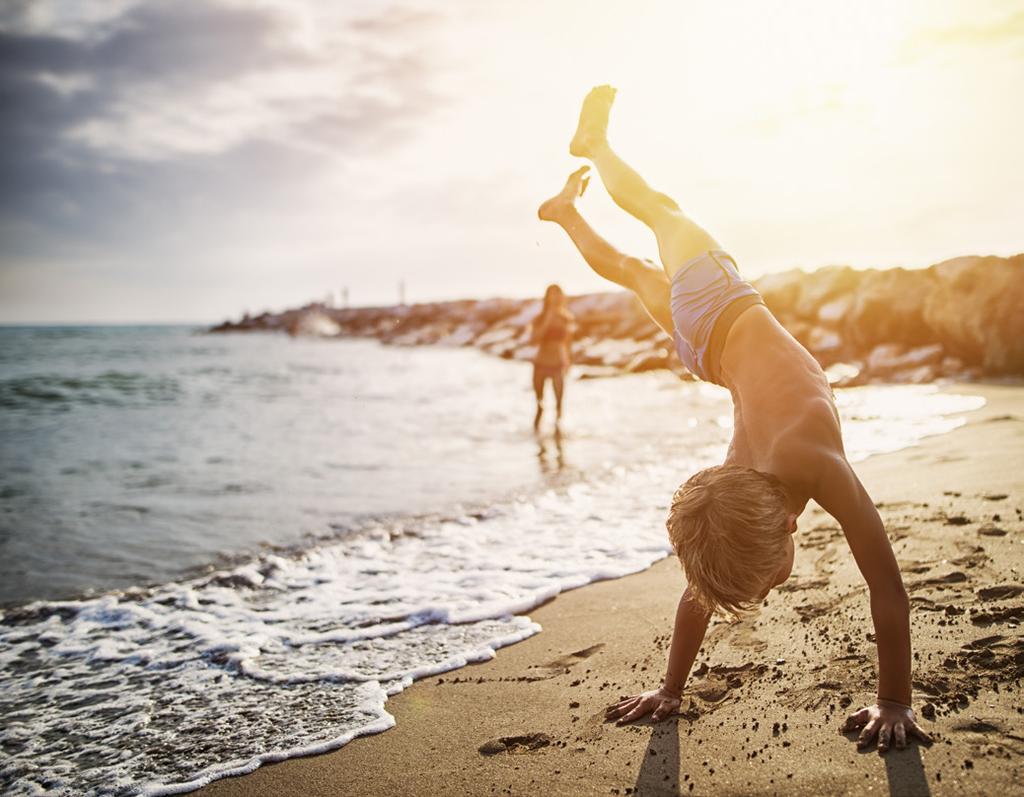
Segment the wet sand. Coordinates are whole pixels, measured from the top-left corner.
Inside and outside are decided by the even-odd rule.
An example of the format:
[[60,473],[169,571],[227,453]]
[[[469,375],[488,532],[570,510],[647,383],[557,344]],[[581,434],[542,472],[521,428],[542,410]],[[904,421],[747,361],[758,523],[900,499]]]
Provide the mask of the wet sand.
[[968,416],[968,426],[901,452],[874,457],[856,467],[884,517],[912,603],[915,708],[936,744],[883,755],[857,751],[854,741],[836,730],[848,711],[871,701],[875,682],[875,652],[865,587],[836,523],[812,503],[801,518],[794,575],[755,617],[738,622],[714,621],[686,691],[681,714],[661,723],[619,727],[602,722],[604,707],[621,695],[658,686],[683,578],[676,559],[664,560],[644,573],[568,592],[529,614],[545,628],[540,635],[500,651],[496,659],[419,682],[387,704],[398,726],[377,736],[358,739],[336,752],[264,766],[250,775],[219,781],[196,793],[208,797],[267,795],[688,795],[794,794],[983,795],[1015,793],[1024,774],[1024,636],[1024,386],[967,386],[959,391],[984,394],[989,404]]

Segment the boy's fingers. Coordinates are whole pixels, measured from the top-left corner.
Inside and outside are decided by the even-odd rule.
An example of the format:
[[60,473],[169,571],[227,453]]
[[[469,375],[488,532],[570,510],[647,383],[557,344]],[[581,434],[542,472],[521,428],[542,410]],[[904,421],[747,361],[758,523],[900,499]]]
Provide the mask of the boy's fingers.
[[909,721],[909,728],[910,732],[917,736],[920,740],[926,744],[932,744],[932,739],[929,734],[919,727],[915,721]]
[[878,752],[883,753],[889,749],[890,744],[891,730],[891,726],[887,723],[883,724],[878,732]]
[[859,735],[857,742],[858,747],[862,748],[868,745],[875,736],[877,732],[880,721],[877,717],[866,724]]
[[862,727],[868,721],[870,713],[868,709],[864,708],[848,717],[845,722],[842,728],[843,733]]
[[634,697],[621,702],[607,708],[606,711],[606,715],[610,717],[620,715],[633,707],[639,699]]
[[636,698],[628,698],[607,706],[605,710],[609,712],[616,710],[632,702]]
[[904,723],[900,722],[895,724],[894,734],[895,738],[895,747],[899,750],[905,749],[907,740],[906,737],[906,729]]
[[647,713],[644,705],[641,703],[636,706],[617,722],[619,725],[626,724],[642,716]]

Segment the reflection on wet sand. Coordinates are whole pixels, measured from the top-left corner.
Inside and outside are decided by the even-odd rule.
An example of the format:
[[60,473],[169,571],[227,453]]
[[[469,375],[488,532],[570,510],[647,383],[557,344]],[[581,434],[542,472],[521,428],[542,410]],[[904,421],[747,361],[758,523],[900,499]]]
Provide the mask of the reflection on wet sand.
[[541,472],[545,476],[558,474],[566,469],[566,462],[563,441],[563,435],[559,426],[556,426],[551,435],[545,435],[537,434],[538,450],[537,454]]

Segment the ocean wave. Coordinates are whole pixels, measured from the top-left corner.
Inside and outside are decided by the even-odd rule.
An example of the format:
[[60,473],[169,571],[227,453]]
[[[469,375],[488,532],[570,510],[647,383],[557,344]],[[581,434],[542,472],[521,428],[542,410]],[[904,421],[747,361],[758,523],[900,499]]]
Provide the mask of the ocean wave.
[[174,377],[131,372],[109,371],[93,376],[71,376],[55,374],[45,374],[17,377],[0,380],[0,410],[58,411],[70,409],[74,404],[115,406],[152,405],[173,403],[179,399],[182,391],[180,384]]
[[0,622],[0,668],[4,672],[0,711],[9,721],[1,734],[0,786],[15,795],[33,794],[41,788],[57,795],[160,794],[183,790],[281,758],[339,746],[355,736],[387,728],[394,722],[384,708],[385,699],[420,678],[491,658],[496,650],[541,630],[524,613],[567,589],[643,570],[669,553],[661,523],[677,468],[614,469],[605,479],[501,506],[486,514],[417,523],[414,534],[377,529],[291,557],[274,554],[212,576],[130,594],[111,594],[90,600],[37,603],[6,612]]

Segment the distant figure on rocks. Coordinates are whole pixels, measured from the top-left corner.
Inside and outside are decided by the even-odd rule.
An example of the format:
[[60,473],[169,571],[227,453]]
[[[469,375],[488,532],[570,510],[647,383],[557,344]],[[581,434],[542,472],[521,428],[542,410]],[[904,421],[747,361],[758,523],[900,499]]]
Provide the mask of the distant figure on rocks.
[[575,326],[574,317],[567,307],[564,293],[558,284],[551,284],[546,290],[541,311],[532,324],[530,341],[538,346],[533,363],[533,386],[536,398],[536,410],[533,428],[538,429],[542,416],[545,383],[550,379],[554,390],[556,402],[556,425],[561,418],[565,377],[571,363],[570,344]]
[[899,567],[877,509],[845,456],[838,414],[829,382],[816,360],[776,320],[755,288],[742,278],[732,257],[670,197],[651,188],[610,146],[606,128],[616,91],[607,85],[593,89],[585,100],[569,153],[591,160],[615,203],[649,227],[656,237],[662,265],[624,254],[598,235],[578,212],[576,202],[586,187],[586,167],[571,174],[562,190],[539,207],[538,217],[561,226],[594,272],[635,292],[654,321],[673,337],[681,360],[696,376],[729,389],[734,402],[734,434],[723,465],[702,470],[681,485],[673,497],[668,522],[669,537],[689,582],[678,604],[666,672],[661,687],[622,699],[607,710],[607,718],[629,723],[648,715],[656,722],[679,710],[681,694],[716,609],[734,613],[754,609],[792,574],[796,520],[812,498],[838,521],[866,583],[878,654],[877,690],[874,702],[849,716],[841,731],[859,730],[859,747],[877,739],[879,751],[905,747],[911,734],[928,741],[912,710],[912,668],[909,602]]

